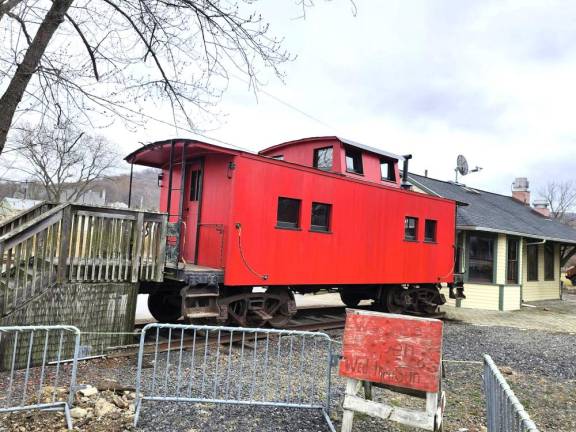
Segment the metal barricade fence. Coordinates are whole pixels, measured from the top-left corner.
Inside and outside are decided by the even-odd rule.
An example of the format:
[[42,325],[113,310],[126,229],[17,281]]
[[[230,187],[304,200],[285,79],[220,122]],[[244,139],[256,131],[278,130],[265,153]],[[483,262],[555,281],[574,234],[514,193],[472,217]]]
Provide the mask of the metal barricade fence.
[[487,417],[488,432],[538,432],[538,428],[530,418],[491,358],[489,355],[484,355],[484,362],[483,385],[485,394]]
[[143,328],[140,343],[136,384],[136,410],[134,425],[138,423],[143,401],[201,402],[206,403],[252,405],[312,409],[320,410],[331,431],[335,431],[329,416],[331,384],[332,357],[332,340],[325,333],[283,330],[193,325],[163,324],[149,324]]
[[76,386],[77,361],[80,338],[80,330],[74,326],[55,325],[51,326],[20,326],[0,327],[0,414],[4,413],[29,410],[63,410],[68,429],[72,429],[72,421],[69,409],[74,400],[74,393]]

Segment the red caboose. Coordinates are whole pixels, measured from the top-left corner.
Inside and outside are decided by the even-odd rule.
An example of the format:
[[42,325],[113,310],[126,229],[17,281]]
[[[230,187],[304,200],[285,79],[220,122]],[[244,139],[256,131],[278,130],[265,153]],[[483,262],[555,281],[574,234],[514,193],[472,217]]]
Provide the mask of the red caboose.
[[178,319],[181,315],[190,320],[205,318],[244,325],[283,325],[296,311],[293,292],[308,293],[328,288],[339,290],[345,303],[353,307],[362,299],[373,299],[381,308],[396,312],[433,313],[445,300],[439,291],[440,283],[453,284],[454,243],[456,202],[407,190],[400,179],[398,163],[409,159],[336,137],[303,139],[278,145],[254,154],[187,139],[173,139],[148,145],[125,157],[129,163],[160,168],[159,185],[161,189],[160,210],[169,213],[166,282],[142,284],[140,291],[150,293],[149,306],[154,317],[162,321]]

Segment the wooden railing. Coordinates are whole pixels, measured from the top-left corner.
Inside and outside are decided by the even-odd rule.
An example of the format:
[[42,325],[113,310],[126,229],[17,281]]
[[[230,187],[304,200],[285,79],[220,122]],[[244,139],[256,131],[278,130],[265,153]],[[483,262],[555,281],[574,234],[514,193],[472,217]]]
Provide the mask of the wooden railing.
[[136,282],[140,280],[163,281],[167,217],[165,214],[71,204],[57,205],[0,236],[0,255],[2,262],[0,277],[0,317],[7,315],[48,290],[55,282]]
[[45,201],[39,203],[28,209],[22,211],[9,218],[0,221],[0,236],[1,236],[11,231],[21,225],[49,210],[56,206],[57,204]]

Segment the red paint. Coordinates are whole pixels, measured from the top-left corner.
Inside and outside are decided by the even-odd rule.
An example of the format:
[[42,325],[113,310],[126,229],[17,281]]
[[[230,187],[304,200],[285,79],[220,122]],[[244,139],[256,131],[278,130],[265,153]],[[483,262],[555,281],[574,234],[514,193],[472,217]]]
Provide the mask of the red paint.
[[389,314],[363,313],[363,311],[348,311],[343,339],[343,358],[340,364],[340,375],[361,380],[429,392],[437,392],[439,388],[442,346],[442,322],[438,320]]
[[[187,233],[181,253],[187,262],[193,262],[195,236],[199,243],[197,264],[225,268],[225,284],[229,286],[294,285],[393,284],[452,282],[454,233],[455,229],[455,202],[440,198],[399,189],[398,184],[380,181],[378,157],[364,153],[365,178],[340,172],[325,172],[311,167],[314,148],[335,145],[334,161],[340,161],[340,171],[343,163],[343,149],[336,138],[301,140],[294,144],[278,148],[286,158],[303,161],[306,154],[306,166],[194,141],[176,140],[176,163],[174,167],[171,212],[171,222],[177,219],[180,191],[180,156],[184,142],[188,143],[186,154],[189,161],[203,159],[204,172],[202,199],[199,222],[191,211],[184,214]],[[167,211],[168,167],[170,140],[148,146],[128,156],[127,160],[137,164],[159,167],[164,170],[161,195],[160,210]],[[278,196],[301,199],[300,229],[292,230],[276,228]],[[331,233],[320,233],[310,231],[311,202],[332,204]],[[407,215],[420,218],[418,242],[404,241],[404,219]],[[437,242],[423,243],[425,218],[437,220]],[[242,260],[239,252],[237,222],[242,226],[242,245],[246,262]],[[188,202],[189,184],[185,188],[185,209]],[[268,275],[266,283],[259,275]],[[250,272],[249,265],[257,274]]]

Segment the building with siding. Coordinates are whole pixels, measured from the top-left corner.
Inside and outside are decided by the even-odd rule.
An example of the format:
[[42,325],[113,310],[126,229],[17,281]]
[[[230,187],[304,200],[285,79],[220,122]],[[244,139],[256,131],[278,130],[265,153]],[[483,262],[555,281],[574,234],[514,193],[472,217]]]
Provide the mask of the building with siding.
[[462,184],[438,180],[410,173],[409,180],[415,191],[453,199],[462,203],[457,212],[456,272],[463,273],[466,299],[451,300],[447,303],[459,307],[499,310],[517,310],[523,302],[561,298],[561,268],[576,251],[576,229],[551,218],[546,202],[534,201],[531,207],[529,186],[526,178],[517,178],[513,184],[511,197],[471,188]]

